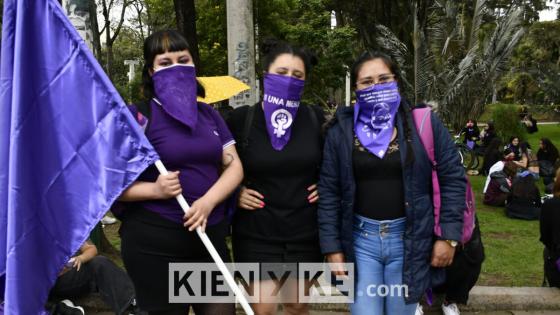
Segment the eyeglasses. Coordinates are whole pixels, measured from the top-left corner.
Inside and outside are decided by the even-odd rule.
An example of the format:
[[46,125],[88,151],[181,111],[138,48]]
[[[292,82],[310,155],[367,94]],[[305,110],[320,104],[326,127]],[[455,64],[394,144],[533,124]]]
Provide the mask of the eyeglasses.
[[375,78],[371,77],[367,77],[357,82],[357,86],[358,85],[370,86],[379,84],[388,83],[395,81],[395,75],[393,74],[383,74]]

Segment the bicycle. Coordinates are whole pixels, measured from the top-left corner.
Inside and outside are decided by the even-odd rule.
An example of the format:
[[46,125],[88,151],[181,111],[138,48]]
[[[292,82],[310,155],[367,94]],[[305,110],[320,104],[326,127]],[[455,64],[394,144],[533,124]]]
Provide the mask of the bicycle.
[[455,140],[455,144],[461,159],[461,163],[466,170],[476,170],[479,165],[479,157],[477,153],[467,145],[461,141],[461,135],[459,134],[454,136]]

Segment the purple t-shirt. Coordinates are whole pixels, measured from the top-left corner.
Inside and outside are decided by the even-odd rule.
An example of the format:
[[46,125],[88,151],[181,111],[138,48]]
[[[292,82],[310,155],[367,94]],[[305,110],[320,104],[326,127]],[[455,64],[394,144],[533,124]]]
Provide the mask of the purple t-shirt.
[[[195,128],[191,130],[167,114],[161,106],[151,102],[151,116],[146,135],[149,140],[159,155],[163,163],[169,171],[180,171],[179,178],[183,194],[189,205],[204,195],[219,178],[222,165],[222,155],[223,149],[236,143],[220,114],[207,104],[198,102],[198,120]],[[143,207],[173,221],[181,223],[184,213],[175,198],[164,200],[152,200],[137,202]],[[222,202],[213,210],[208,219],[208,225],[216,224],[225,217],[225,206]],[[153,164],[137,179],[141,181],[155,182],[159,173]]]

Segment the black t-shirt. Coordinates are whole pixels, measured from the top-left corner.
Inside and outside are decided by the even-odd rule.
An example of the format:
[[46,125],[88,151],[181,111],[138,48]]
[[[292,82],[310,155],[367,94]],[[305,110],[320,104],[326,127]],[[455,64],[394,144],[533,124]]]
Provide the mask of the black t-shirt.
[[[244,239],[252,239],[276,242],[289,242],[314,241],[318,240],[317,217],[317,204],[310,204],[307,198],[309,194],[308,187],[318,182],[318,177],[322,155],[322,139],[321,128],[325,119],[321,108],[301,105],[292,126],[290,140],[281,151],[276,151],[272,146],[267,132],[263,109],[260,104],[256,104],[252,123],[246,148],[242,146],[248,106],[238,108],[231,113],[227,122],[237,144],[244,170],[244,184],[247,188],[255,190],[264,196],[265,207],[253,211],[242,209],[238,209],[235,216],[233,226],[233,237]],[[314,124],[311,115],[312,109],[315,113],[316,123]]]
[[354,211],[358,214],[376,220],[390,220],[405,217],[403,176],[400,152],[398,144],[397,138],[390,144],[386,155],[381,159],[370,152],[361,145],[358,139],[354,136],[353,157],[353,171],[356,184],[356,193]]

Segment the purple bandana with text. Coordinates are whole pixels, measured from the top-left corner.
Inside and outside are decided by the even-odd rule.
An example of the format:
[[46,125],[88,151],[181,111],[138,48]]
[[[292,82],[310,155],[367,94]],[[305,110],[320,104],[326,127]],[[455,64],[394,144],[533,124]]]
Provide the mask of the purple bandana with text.
[[269,138],[274,149],[278,151],[282,150],[289,141],[291,133],[291,128],[295,119],[300,103],[305,81],[289,76],[273,74],[265,74],[264,79],[264,88],[263,107]]
[[369,151],[380,158],[384,157],[392,136],[395,119],[395,115],[399,107],[401,99],[398,89],[397,82],[391,82],[389,83],[377,84],[371,87],[356,91],[357,100],[354,111],[354,130],[357,137],[361,144]]

